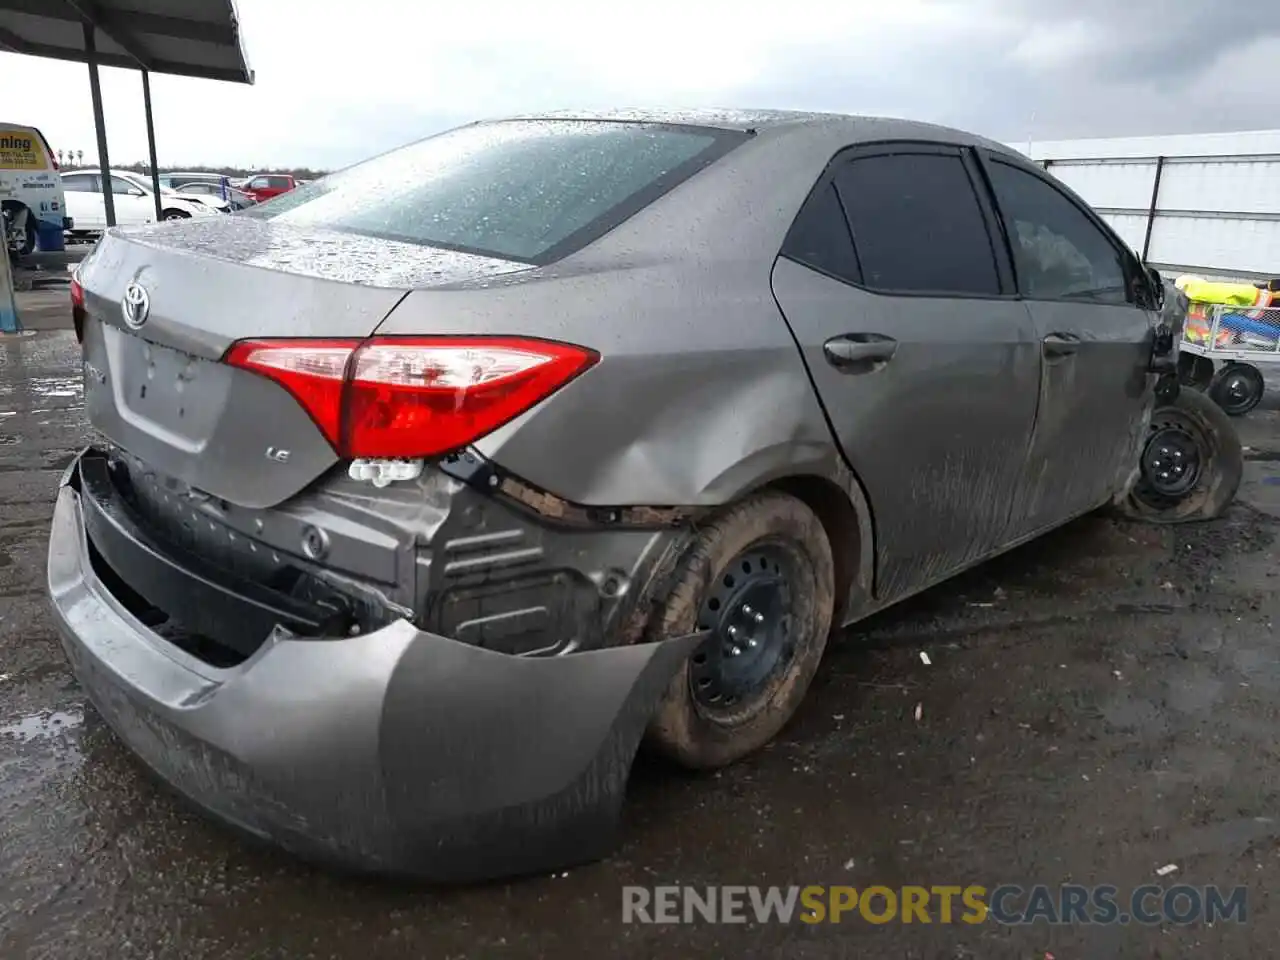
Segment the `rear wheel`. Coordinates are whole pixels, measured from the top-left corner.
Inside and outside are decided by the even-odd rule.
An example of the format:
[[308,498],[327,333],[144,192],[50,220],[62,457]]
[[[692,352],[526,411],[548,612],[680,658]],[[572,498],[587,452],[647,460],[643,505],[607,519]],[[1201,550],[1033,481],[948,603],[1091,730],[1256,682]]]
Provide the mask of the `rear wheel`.
[[1245,363],[1233,362],[1223,366],[1214,377],[1208,389],[1208,395],[1230,416],[1242,416],[1256,407],[1261,400],[1265,391],[1265,383],[1261,373],[1255,366]]
[[683,562],[677,586],[650,631],[657,638],[710,629],[711,637],[692,654],[671,682],[649,728],[649,741],[663,754],[692,769],[724,766],[764,746],[782,729],[802,701],[819,664],[831,626],[835,585],[831,548],[819,518],[802,502],[784,493],[762,493],[745,500],[699,531],[698,539]]
[[3,204],[4,231],[7,245],[11,253],[18,256],[24,256],[32,253],[36,245],[35,219],[24,205],[9,200]]
[[1213,519],[1220,515],[1234,499],[1243,475],[1243,452],[1234,425],[1224,411],[1206,395],[1192,390],[1182,390],[1171,403],[1159,405],[1153,412],[1147,438],[1141,453],[1139,478],[1120,505],[1121,511],[1130,518],[1163,523],[1171,523]]

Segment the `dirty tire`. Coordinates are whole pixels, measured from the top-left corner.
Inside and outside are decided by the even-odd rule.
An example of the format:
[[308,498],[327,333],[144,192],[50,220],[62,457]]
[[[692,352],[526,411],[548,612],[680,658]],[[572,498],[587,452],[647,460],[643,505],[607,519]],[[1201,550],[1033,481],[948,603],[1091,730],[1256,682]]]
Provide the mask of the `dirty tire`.
[[188,212],[176,209],[163,210],[163,219],[167,221],[187,219],[192,215]]
[[[15,247],[10,247],[10,253],[17,257],[29,255],[34,251],[36,244],[36,233],[34,225],[35,218],[28,208],[18,202],[8,201],[3,205],[6,212],[15,219],[22,210],[26,209],[28,213],[25,224],[23,240]],[[8,225],[6,221],[3,232],[7,235],[2,239],[8,244]]]
[[830,544],[820,520],[803,502],[784,493],[759,493],[730,508],[700,530],[677,571],[676,587],[648,628],[650,640],[696,632],[704,602],[731,574],[727,566],[755,550],[768,550],[783,558],[790,597],[786,636],[790,651],[772,668],[759,691],[726,710],[709,711],[694,693],[695,652],[672,679],[646,733],[650,747],[685,767],[700,769],[721,767],[750,754],[772,740],[792,716],[805,695],[821,659],[832,624],[834,592],[834,568]]
[[[1177,497],[1166,496],[1150,483],[1144,472],[1118,506],[1122,514],[1132,519],[1161,523],[1174,523],[1210,520],[1220,516],[1235,498],[1243,475],[1243,453],[1238,434],[1229,416],[1205,394],[1194,390],[1183,389],[1172,403],[1157,406],[1153,412],[1147,443],[1163,429],[1170,428],[1191,438],[1198,449],[1200,471],[1195,483],[1183,494]],[[1148,446],[1144,444],[1143,457],[1147,456]]]
[[1224,365],[1214,377],[1208,389],[1208,396],[1216,402],[1229,416],[1243,416],[1255,408],[1262,399],[1265,392],[1265,382],[1259,369],[1251,364],[1235,362]]

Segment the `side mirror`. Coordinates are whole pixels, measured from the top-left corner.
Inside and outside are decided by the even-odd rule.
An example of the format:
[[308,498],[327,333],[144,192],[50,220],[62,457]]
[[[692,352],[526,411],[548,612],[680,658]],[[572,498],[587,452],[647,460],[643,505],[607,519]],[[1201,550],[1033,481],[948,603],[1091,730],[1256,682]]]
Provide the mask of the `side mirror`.
[[128,195],[135,197],[145,197],[146,193],[139,188],[133,187],[128,190]]

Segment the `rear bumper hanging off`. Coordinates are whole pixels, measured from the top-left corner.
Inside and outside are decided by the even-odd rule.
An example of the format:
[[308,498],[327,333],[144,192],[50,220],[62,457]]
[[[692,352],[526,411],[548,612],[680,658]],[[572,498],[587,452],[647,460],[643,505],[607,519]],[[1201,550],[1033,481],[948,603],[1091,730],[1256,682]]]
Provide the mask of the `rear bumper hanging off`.
[[[78,464],[69,471],[57,498],[48,557],[48,586],[68,659],[91,701],[120,738],[162,778],[214,816],[302,855],[364,869],[455,882],[550,870],[603,857],[612,846],[630,765],[654,706],[677,668],[703,637],[697,634],[666,641],[548,657],[513,657],[421,631],[403,619],[361,636],[308,639],[272,638],[239,665],[223,670],[187,654],[138,621],[93,571],[84,492],[70,482]],[[126,525],[94,525],[94,538],[132,538]],[[116,542],[97,549],[102,558],[143,550]]]

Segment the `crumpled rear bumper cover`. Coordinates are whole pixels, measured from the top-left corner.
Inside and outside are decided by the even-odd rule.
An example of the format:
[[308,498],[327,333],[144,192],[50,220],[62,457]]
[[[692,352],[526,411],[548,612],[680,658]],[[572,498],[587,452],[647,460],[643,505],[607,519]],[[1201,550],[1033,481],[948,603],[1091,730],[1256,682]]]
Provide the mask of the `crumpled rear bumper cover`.
[[304,856],[362,869],[445,882],[470,881],[557,869],[607,856],[613,843],[631,762],[651,713],[671,677],[703,636],[542,658],[525,658],[496,653],[421,631],[403,619],[361,637],[271,641],[237,667],[220,670],[184,653],[137,621],[98,579],[91,565],[80,492],[63,482],[55,508],[48,559],[49,589],[67,656],[89,698],[116,733],[160,777],[218,818]]

